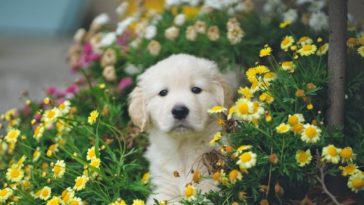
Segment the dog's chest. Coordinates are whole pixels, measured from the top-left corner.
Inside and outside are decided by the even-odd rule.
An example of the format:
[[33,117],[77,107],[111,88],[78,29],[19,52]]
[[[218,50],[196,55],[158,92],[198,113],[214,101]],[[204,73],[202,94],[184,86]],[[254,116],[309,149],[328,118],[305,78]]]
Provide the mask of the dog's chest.
[[179,193],[183,193],[186,184],[191,183],[193,178],[193,173],[197,171],[203,176],[207,176],[208,172],[203,159],[204,154],[209,152],[213,149],[204,141],[194,143],[190,143],[176,147],[173,149],[162,146],[153,146],[153,144],[150,146],[146,154],[146,158],[150,161],[150,170],[152,177],[153,183],[159,186],[166,184],[171,189],[178,191]]

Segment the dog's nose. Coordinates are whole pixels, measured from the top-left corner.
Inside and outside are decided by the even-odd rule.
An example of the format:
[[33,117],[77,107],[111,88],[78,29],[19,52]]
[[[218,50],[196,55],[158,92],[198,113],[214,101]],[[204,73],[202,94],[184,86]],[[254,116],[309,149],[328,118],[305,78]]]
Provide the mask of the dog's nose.
[[186,106],[182,105],[177,105],[173,107],[172,112],[174,118],[180,120],[185,119],[189,112],[189,110]]

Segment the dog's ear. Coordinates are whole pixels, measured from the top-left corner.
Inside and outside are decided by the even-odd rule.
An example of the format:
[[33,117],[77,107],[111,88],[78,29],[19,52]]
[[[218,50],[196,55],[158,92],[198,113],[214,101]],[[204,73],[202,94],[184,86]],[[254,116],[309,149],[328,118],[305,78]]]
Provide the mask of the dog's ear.
[[215,90],[218,102],[219,102],[219,104],[225,107],[230,107],[232,104],[233,103],[232,98],[232,90],[229,84],[228,84],[223,76],[224,75],[218,74],[215,77],[216,86]]
[[144,99],[143,92],[141,87],[138,86],[134,88],[134,90],[130,93],[129,98],[129,107],[128,111],[132,121],[135,125],[141,129],[141,131],[144,131],[147,125],[148,121],[148,115],[146,111],[146,107]]

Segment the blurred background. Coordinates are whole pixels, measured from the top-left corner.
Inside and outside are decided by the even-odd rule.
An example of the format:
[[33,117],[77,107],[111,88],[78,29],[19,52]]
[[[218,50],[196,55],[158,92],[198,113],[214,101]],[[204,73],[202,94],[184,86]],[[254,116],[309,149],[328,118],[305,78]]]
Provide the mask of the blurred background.
[[[21,96],[27,93],[32,100],[39,100],[44,98],[46,89],[50,86],[65,87],[75,80],[76,76],[72,75],[66,61],[68,47],[71,45],[74,32],[80,27],[87,28],[94,17],[101,13],[107,13],[111,18],[111,23],[116,23],[118,20],[115,13],[115,8],[121,4],[122,0],[60,0],[56,1],[42,0],[0,0],[0,114],[11,108],[19,107],[22,103]],[[353,15],[356,19],[364,19],[364,0],[348,0],[349,8],[349,13]],[[265,0],[257,0],[257,5]]]

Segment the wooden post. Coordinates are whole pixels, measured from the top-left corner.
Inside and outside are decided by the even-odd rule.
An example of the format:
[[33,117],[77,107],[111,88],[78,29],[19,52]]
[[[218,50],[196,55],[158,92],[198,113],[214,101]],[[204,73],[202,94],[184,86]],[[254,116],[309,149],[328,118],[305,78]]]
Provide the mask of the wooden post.
[[328,93],[330,106],[328,112],[327,120],[329,125],[344,128],[344,111],[345,89],[346,56],[346,50],[347,16],[347,0],[329,0],[329,43],[328,62],[329,76]]
[[[329,0],[329,45],[328,62],[329,82],[328,86],[329,108],[327,115],[327,122],[329,126],[334,126],[343,130],[344,126],[345,83],[346,67],[346,54],[347,14],[347,0]],[[327,191],[329,196],[339,195],[343,193],[343,187],[345,187],[345,182],[338,177],[329,177]],[[335,204],[339,204],[334,196],[333,201]],[[323,182],[325,182],[325,178],[322,178]],[[332,195],[330,191],[334,194]]]

